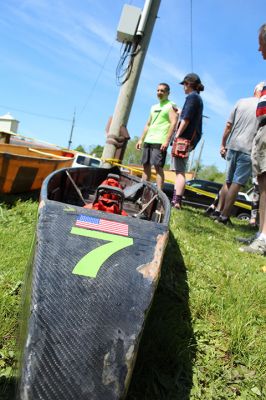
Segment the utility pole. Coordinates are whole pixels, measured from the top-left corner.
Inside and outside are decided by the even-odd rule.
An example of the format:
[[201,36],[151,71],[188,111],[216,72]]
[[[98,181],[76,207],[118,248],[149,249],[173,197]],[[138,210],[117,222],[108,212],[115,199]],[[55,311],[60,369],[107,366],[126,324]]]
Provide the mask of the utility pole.
[[70,149],[72,142],[72,137],[75,124],[75,112],[76,114],[75,110],[74,113],[72,123],[70,135],[68,145],[68,149]]
[[[139,25],[135,40],[140,40],[137,46],[133,62],[131,73],[127,81],[122,85],[115,108],[109,131],[108,134],[119,138],[121,126],[127,126],[128,121],[138,83],[141,71],[152,33],[159,8],[161,0],[146,0]],[[114,157],[116,149],[115,145],[105,143],[102,159],[113,159]],[[104,167],[108,168],[111,166],[108,162],[104,162]],[[144,31],[141,30],[141,25],[144,18]]]
[[202,143],[200,149],[199,155],[196,163],[195,172],[195,179],[196,177],[200,163],[200,161],[203,149],[204,144],[204,140],[202,140]]

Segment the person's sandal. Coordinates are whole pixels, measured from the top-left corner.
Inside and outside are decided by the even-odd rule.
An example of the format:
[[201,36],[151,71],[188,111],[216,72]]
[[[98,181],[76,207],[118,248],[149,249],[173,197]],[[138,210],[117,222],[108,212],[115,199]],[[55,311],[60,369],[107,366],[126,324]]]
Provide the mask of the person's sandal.
[[176,202],[176,191],[174,188],[173,197],[171,201],[171,204],[173,207]]
[[181,209],[182,197],[181,195],[176,195],[175,197],[175,201],[172,202],[174,203],[172,203],[174,208],[177,209]]

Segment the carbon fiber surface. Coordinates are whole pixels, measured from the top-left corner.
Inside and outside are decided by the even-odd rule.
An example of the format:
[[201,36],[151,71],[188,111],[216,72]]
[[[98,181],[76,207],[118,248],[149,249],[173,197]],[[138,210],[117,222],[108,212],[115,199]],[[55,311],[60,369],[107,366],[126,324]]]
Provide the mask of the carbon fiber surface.
[[[32,295],[30,316],[22,366],[22,373],[18,397],[22,400],[105,400],[120,399],[124,397],[131,375],[147,311],[150,306],[160,273],[160,265],[167,240],[168,229],[167,225],[120,216],[110,215],[52,201],[46,200],[40,212],[33,270]],[[79,214],[91,215],[110,220],[128,224],[128,237],[133,239],[133,244],[114,253],[103,262],[95,278],[73,274],[73,270],[80,260],[90,252],[106,243],[102,238],[94,238],[72,233]]]

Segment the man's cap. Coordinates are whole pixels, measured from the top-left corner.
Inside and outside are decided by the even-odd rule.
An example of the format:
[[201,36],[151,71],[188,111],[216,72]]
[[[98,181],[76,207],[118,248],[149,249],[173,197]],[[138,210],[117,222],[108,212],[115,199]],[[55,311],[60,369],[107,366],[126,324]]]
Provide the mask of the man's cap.
[[182,82],[180,82],[180,84],[184,84],[185,82],[197,84],[201,84],[201,82],[200,78],[197,74],[193,73],[188,73],[190,74],[187,74],[184,78]]

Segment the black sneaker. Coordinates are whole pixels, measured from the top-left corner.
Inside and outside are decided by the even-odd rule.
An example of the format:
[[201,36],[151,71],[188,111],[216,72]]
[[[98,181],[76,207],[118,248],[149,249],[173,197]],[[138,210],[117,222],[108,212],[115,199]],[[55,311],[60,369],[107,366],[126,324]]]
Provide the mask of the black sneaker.
[[229,217],[225,217],[221,215],[219,217],[215,219],[216,224],[217,223],[220,223],[225,225],[229,225],[232,226],[232,223]]
[[212,214],[216,211],[215,208],[214,208],[210,206],[205,210],[204,214],[207,216],[209,216],[214,215]]
[[221,214],[221,212],[217,210],[215,210],[210,216],[211,219],[215,220],[219,218]]

